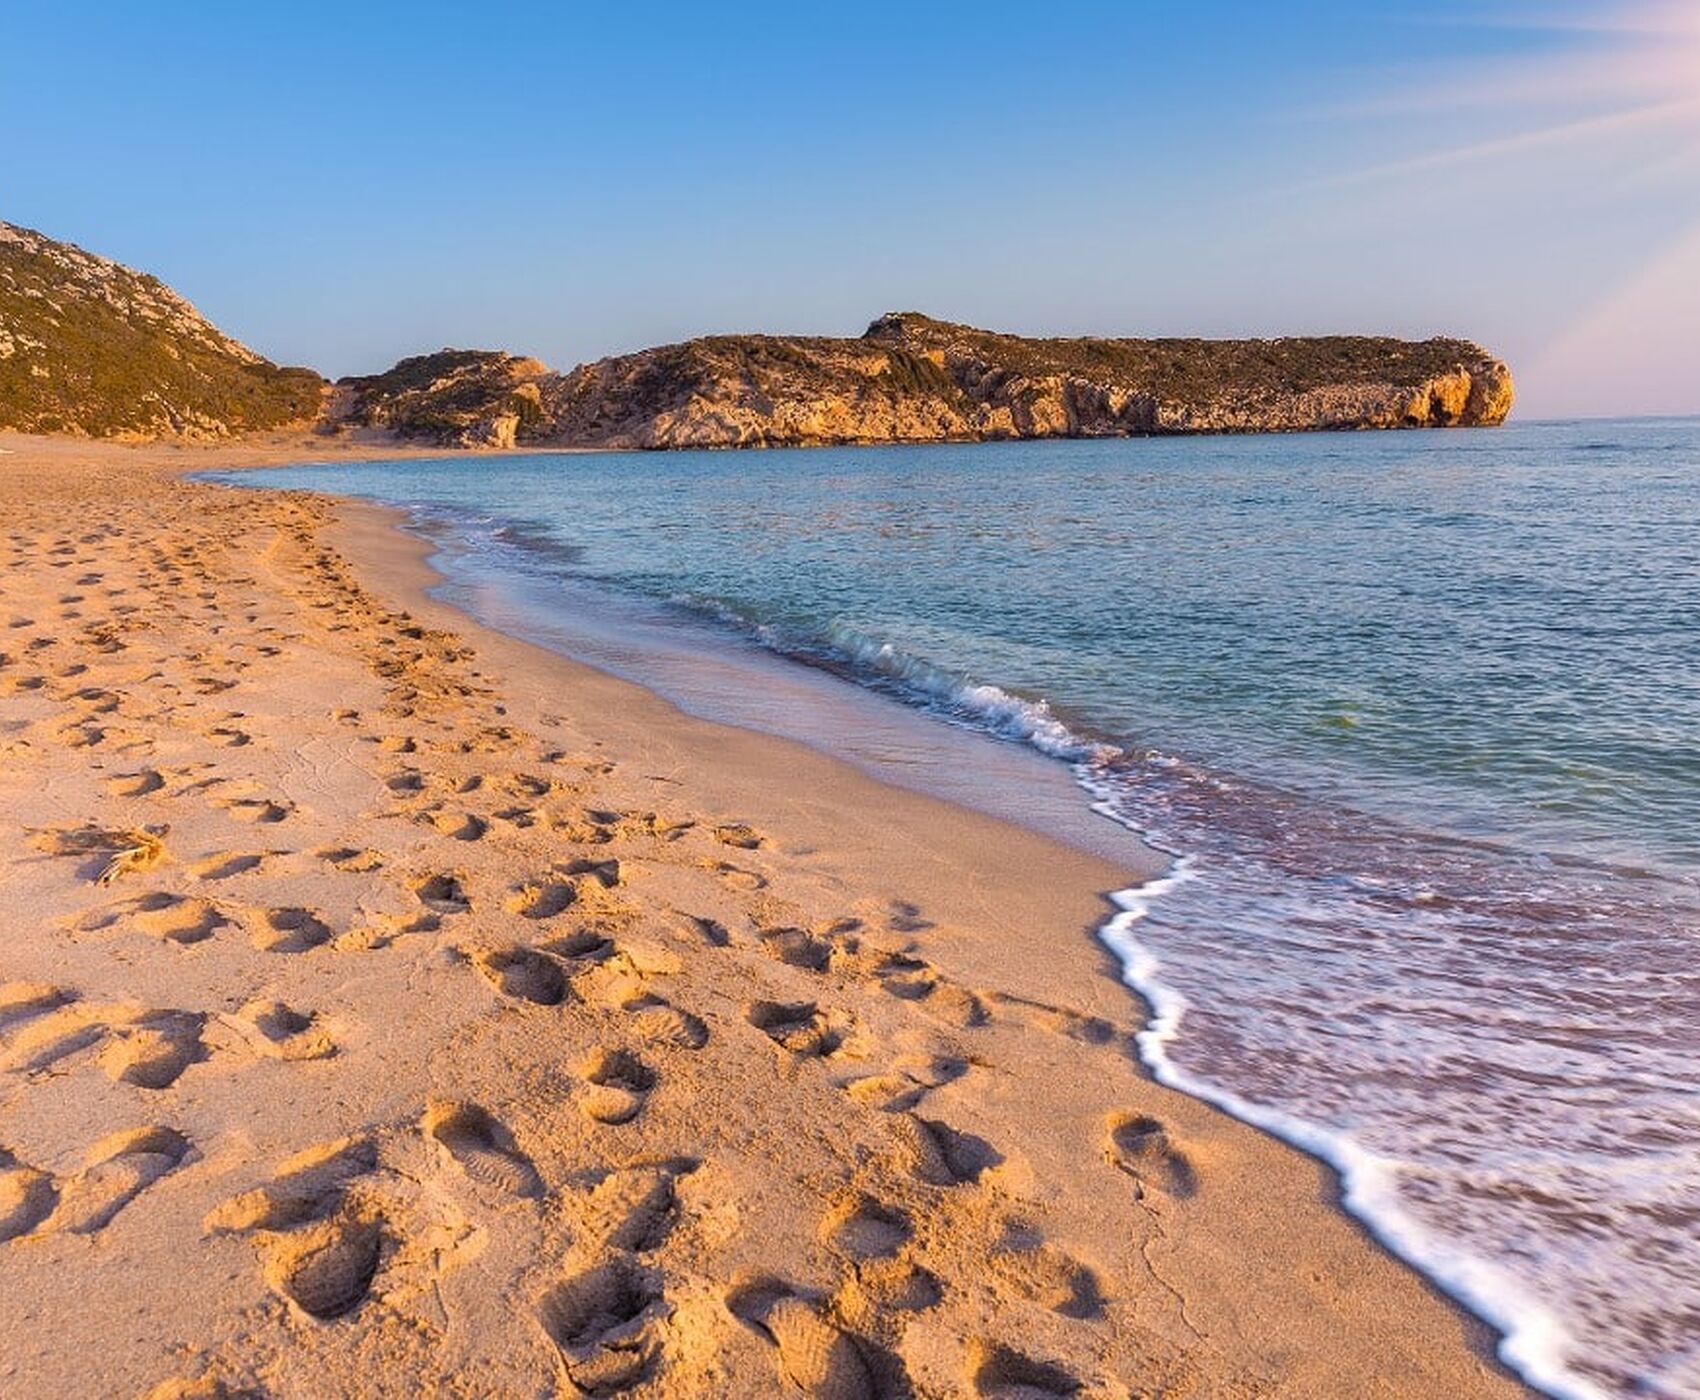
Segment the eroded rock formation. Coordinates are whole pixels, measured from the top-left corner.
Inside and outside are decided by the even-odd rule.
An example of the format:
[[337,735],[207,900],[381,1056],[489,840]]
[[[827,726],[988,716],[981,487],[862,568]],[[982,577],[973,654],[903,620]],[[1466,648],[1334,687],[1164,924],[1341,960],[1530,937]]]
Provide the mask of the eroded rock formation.
[[366,386],[355,420],[442,442],[665,448],[958,441],[1155,434],[1494,425],[1504,420],[1514,395],[1509,369],[1478,346],[1459,340],[1406,341],[1365,337],[1288,338],[1264,341],[1035,339],[990,333],[906,313],[881,317],[859,338],[752,336],[709,337],[596,361],[562,375],[498,352],[449,352],[403,362],[390,374],[348,383]]

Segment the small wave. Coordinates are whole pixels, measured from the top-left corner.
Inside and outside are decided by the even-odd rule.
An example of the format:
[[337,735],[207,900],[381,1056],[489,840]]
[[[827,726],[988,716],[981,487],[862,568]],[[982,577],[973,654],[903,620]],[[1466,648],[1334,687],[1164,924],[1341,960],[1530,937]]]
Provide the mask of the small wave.
[[1363,1147],[1349,1136],[1246,1098],[1182,1069],[1168,1053],[1179,1034],[1189,1005],[1183,994],[1163,982],[1161,961],[1135,933],[1156,902],[1206,875],[1193,856],[1179,857],[1165,875],[1111,895],[1119,912],[1098,929],[1100,939],[1122,963],[1124,982],[1141,996],[1151,1011],[1146,1027],[1136,1037],[1141,1060],[1159,1083],[1213,1106],[1325,1162],[1340,1178],[1343,1206],[1384,1248],[1437,1283],[1449,1296],[1500,1333],[1499,1359],[1531,1386],[1559,1400],[1612,1400],[1607,1392],[1575,1374],[1566,1363],[1567,1329],[1509,1273],[1452,1247],[1421,1226],[1400,1201],[1397,1188],[1400,1163]]
[[1024,743],[1051,757],[1074,763],[1107,764],[1124,754],[1116,745],[1079,733],[1056,715],[1046,698],[1024,698],[1002,688],[938,666],[849,625],[835,622],[813,635],[753,617],[721,599],[682,594],[671,599],[676,604],[710,616],[748,636],[775,653],[836,672],[865,685],[892,693],[935,714],[972,725],[1001,738]]

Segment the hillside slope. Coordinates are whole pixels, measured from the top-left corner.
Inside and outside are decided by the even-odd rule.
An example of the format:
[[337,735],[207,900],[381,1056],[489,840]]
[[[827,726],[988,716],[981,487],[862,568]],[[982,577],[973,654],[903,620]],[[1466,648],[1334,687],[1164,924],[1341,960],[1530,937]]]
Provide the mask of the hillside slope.
[[27,229],[0,222],[0,427],[31,432],[110,437],[210,439],[311,421],[319,411],[323,381],[313,370],[278,367],[220,331],[160,280]]

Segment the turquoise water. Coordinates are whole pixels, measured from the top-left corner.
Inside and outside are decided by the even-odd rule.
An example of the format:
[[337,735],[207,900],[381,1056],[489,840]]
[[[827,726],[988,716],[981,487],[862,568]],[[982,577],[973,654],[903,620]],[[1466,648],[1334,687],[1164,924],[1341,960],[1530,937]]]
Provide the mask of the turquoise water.
[[1342,1171],[1348,1204],[1385,1240],[1505,1332],[1505,1359],[1554,1394],[1700,1394],[1700,527],[1700,422],[1519,425],[1490,432],[1041,443],[791,452],[563,455],[381,463],[240,474],[240,481],[336,491],[406,504],[439,541],[461,602],[506,595],[505,626],[594,612],[638,649],[655,626],[729,655],[760,646],[952,722],[1032,746],[1072,766],[1082,798],[1179,858],[1170,880],[1123,897],[1127,912],[1104,933],[1157,1013],[1142,1048],[1155,1073],[1326,1156]]

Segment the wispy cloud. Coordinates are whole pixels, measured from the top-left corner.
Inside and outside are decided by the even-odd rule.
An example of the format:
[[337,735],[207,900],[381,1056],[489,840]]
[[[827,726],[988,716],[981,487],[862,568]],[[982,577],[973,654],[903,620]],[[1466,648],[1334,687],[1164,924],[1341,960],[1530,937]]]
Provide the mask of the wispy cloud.
[[[1309,181],[1302,189],[1356,183],[1469,162],[1518,157],[1543,147],[1585,144],[1636,132],[1655,138],[1635,164],[1644,170],[1686,171],[1687,161],[1671,158],[1669,147],[1700,138],[1700,3],[1653,0],[1639,5],[1593,6],[1531,12],[1509,9],[1461,18],[1456,22],[1566,38],[1510,57],[1463,64],[1444,59],[1382,76],[1383,90],[1311,111],[1310,115],[1325,120],[1467,115],[1483,136],[1449,148],[1430,149]],[[1434,23],[1455,22],[1441,15]]]
[[1459,165],[1521,155],[1544,148],[1568,145],[1601,137],[1642,130],[1668,130],[1690,121],[1700,128],[1700,96],[1688,100],[1669,102],[1592,116],[1451,147],[1319,177],[1296,185],[1295,189],[1316,189],[1349,185]]

